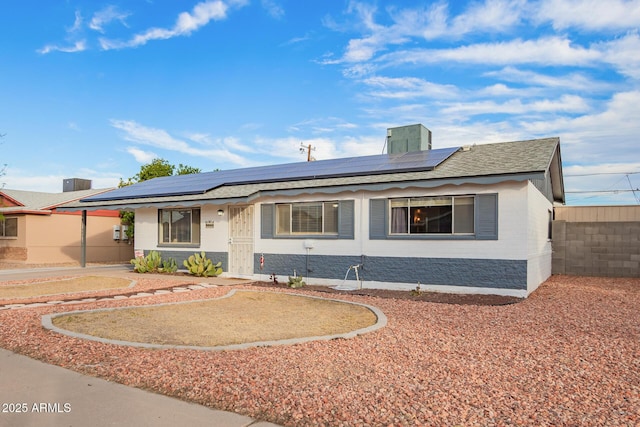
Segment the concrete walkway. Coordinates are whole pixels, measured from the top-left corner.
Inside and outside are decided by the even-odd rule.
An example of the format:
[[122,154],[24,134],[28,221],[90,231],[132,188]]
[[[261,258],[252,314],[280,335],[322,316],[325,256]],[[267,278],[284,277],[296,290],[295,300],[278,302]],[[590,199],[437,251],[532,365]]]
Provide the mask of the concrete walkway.
[[274,423],[260,422],[238,414],[210,409],[206,407],[77,373],[60,367],[46,364],[0,348],[0,426],[42,427],[65,426],[145,426],[164,427],[187,426],[195,427],[206,426],[235,427],[276,427]]
[[[199,405],[96,378],[31,359],[0,348],[0,427],[18,426],[22,427],[35,426],[41,427],[74,426],[137,426],[172,427],[176,426],[265,427],[277,427],[276,425],[233,413],[215,410]],[[14,270],[0,270],[0,281],[55,277],[82,274],[126,274],[132,272],[125,266],[107,266],[80,268],[53,268]]]

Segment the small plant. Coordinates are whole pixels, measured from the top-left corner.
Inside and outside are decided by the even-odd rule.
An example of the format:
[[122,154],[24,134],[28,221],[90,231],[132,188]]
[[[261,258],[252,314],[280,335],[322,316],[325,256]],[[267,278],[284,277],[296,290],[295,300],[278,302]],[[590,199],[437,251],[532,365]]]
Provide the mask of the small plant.
[[150,251],[148,255],[144,257],[138,257],[131,260],[130,263],[134,265],[134,271],[138,273],[158,273],[162,263],[160,253],[156,251]]
[[211,260],[207,258],[204,251],[190,256],[183,263],[190,274],[200,277],[217,276],[222,273],[221,262],[213,264]]
[[178,269],[176,260],[173,258],[169,258],[165,260],[162,260],[162,266],[159,270],[160,272],[165,273],[175,273]]
[[298,288],[302,287],[306,285],[306,284],[302,279],[304,278],[301,276],[289,276],[288,279],[288,286],[292,288]]
[[278,280],[276,273],[272,273],[270,276],[270,279],[274,285],[277,285],[279,283]]
[[411,291],[411,295],[414,296],[420,296],[422,293],[421,286],[419,282],[418,283],[415,289]]

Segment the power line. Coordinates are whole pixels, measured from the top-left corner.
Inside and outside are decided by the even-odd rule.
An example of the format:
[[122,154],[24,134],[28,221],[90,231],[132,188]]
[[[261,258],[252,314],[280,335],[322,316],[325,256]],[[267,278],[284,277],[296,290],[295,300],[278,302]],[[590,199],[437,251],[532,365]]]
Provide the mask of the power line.
[[628,190],[592,190],[572,191],[565,191],[565,193],[579,194],[580,193],[616,193],[633,192],[640,191],[640,189],[630,189]]
[[640,204],[640,198],[639,200],[637,193],[636,195],[636,191],[638,191],[638,189],[634,190],[630,179],[628,174],[627,173],[626,177],[632,192],[633,192],[634,197],[637,203]]
[[640,174],[640,170],[639,172],[610,172],[594,173],[582,174],[562,175],[565,177],[580,177],[587,176],[608,175],[625,175]]

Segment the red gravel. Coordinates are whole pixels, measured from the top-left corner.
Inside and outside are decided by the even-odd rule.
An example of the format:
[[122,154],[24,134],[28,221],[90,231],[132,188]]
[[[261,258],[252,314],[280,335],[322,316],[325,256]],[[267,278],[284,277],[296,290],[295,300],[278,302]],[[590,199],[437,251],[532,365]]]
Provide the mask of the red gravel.
[[[51,363],[96,376],[288,426],[432,425],[497,426],[525,425],[640,426],[640,279],[614,279],[554,276],[525,301],[501,306],[460,305],[348,295],[328,295],[337,298],[375,305],[388,316],[388,324],[384,329],[356,338],[235,351],[153,350],[105,344],[63,336],[43,329],[40,324],[41,314],[79,309],[136,305],[219,296],[229,291],[226,287],[128,300],[0,311],[0,346]],[[141,287],[152,287],[146,280],[136,276]],[[328,296],[302,289],[295,291]]]

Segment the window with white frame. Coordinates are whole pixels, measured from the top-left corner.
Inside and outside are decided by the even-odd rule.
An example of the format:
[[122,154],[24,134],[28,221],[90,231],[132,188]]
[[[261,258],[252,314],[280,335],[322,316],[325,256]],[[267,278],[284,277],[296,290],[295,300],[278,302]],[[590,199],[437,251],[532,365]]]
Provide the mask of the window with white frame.
[[474,222],[475,198],[471,196],[441,196],[437,197],[401,198],[389,200],[390,213],[389,218],[389,231],[390,235],[415,234],[473,234],[475,229]]
[[0,220],[0,237],[17,237],[17,233],[18,225],[17,227],[18,219],[16,218],[9,218],[5,217]]
[[200,244],[200,209],[196,208],[191,209],[187,208],[182,208],[178,209],[159,209],[159,244]]
[[276,204],[276,235],[312,235],[316,234],[325,235],[338,235],[338,220],[339,204],[336,200],[328,202],[314,202],[300,203]]

